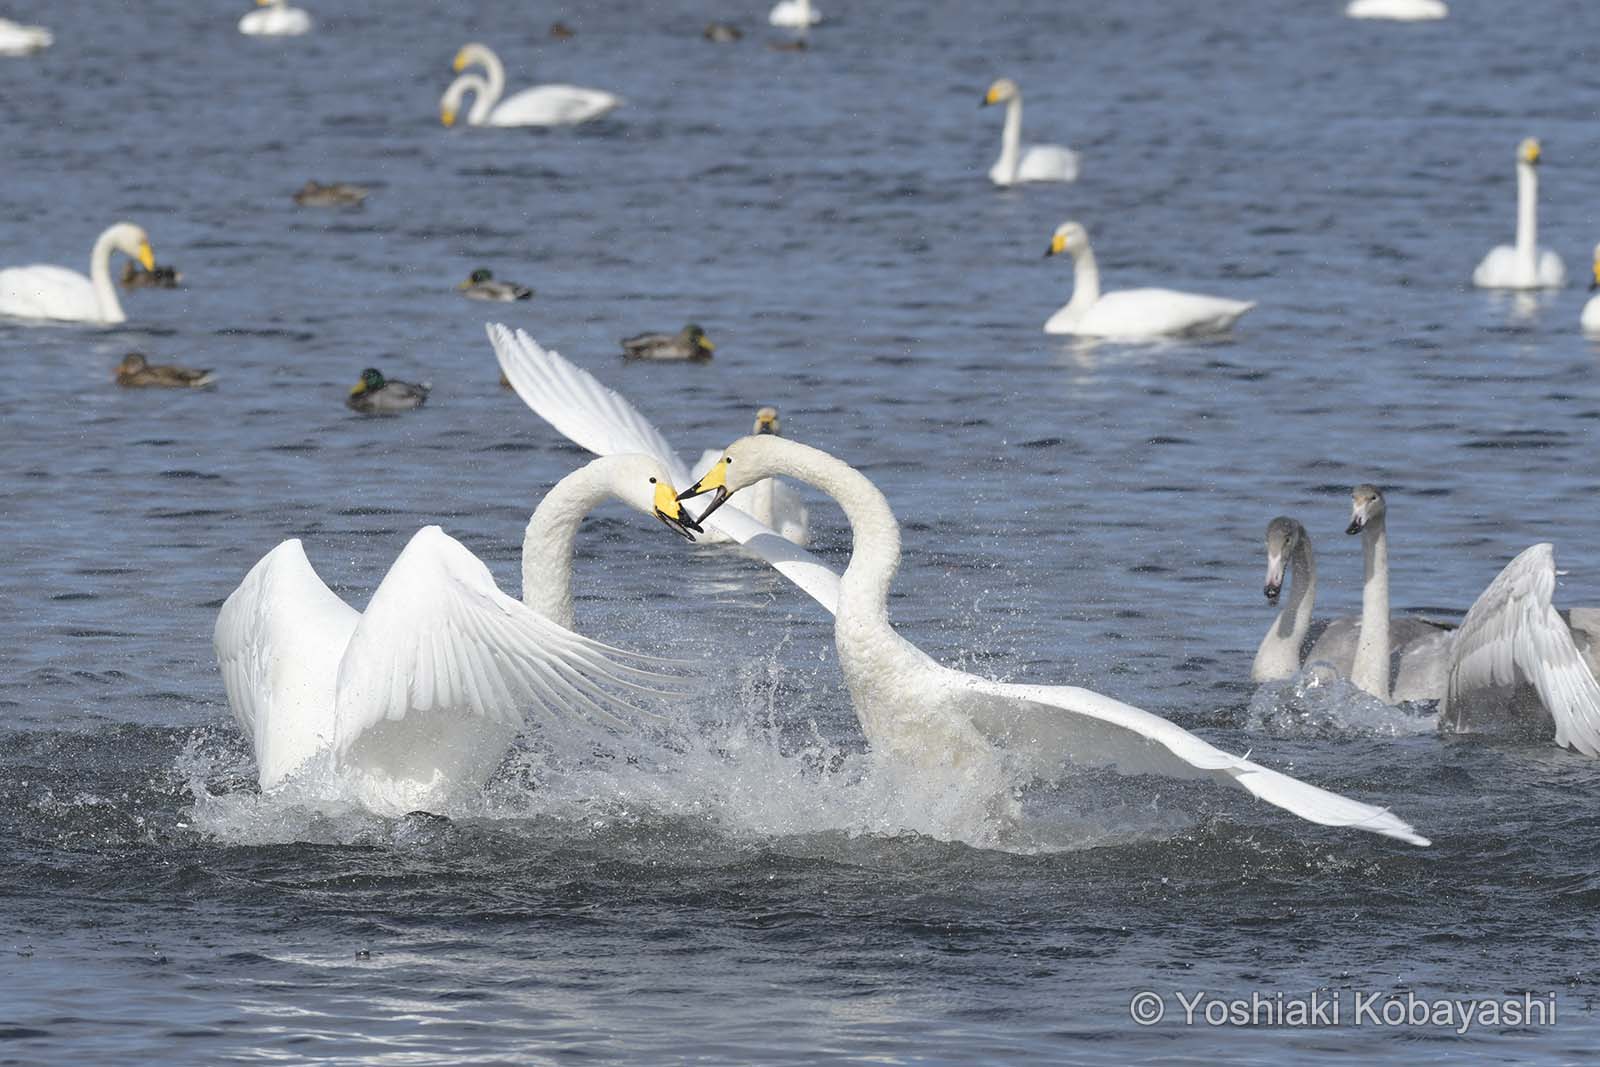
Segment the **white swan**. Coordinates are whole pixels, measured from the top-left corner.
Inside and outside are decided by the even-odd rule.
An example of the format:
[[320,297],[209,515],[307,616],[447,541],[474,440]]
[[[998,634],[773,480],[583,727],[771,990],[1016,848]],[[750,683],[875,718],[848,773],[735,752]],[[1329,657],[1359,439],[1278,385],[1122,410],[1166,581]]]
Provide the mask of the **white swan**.
[[1403,21],[1416,21],[1444,19],[1448,13],[1448,6],[1440,0],[1351,0],[1344,11],[1347,17],[1361,19],[1379,19]]
[[248,35],[275,36],[292,36],[303,35],[311,30],[313,23],[310,15],[304,10],[287,6],[284,0],[256,0],[259,8],[242,16],[238,25],[239,32]]
[[985,107],[1006,102],[1007,108],[1003,130],[1001,154],[988,173],[995,185],[1008,186],[1025,182],[1070,182],[1077,179],[1079,168],[1078,154],[1062,146],[1047,144],[1025,145],[1021,144],[1022,96],[1016,83],[1007,77],[994,82],[987,91],[981,105]]
[[53,36],[49,30],[40,26],[23,25],[0,17],[0,56],[22,56],[31,54],[49,47],[53,42]]
[[155,259],[146,231],[132,223],[122,222],[108,228],[97,238],[90,255],[90,273],[88,277],[66,268],[50,265],[36,265],[0,270],[0,314],[27,319],[68,321],[115,324],[127,321],[110,274],[109,262],[112,251],[120,251],[137,260],[147,270],[154,270]]
[[[1580,324],[1584,332],[1590,334],[1600,334],[1600,294],[1590,296],[1581,313]],[[1591,291],[1600,289],[1600,245],[1596,245],[1592,266],[1592,279],[1590,287]]]
[[1342,797],[1222,751],[1168,721],[1137,708],[1081,688],[1000,683],[941,666],[894,631],[887,614],[888,591],[900,559],[900,529],[884,497],[862,473],[822,451],[776,436],[751,436],[732,443],[706,476],[681,495],[716,494],[703,516],[711,519],[728,496],[761,479],[783,474],[808,483],[835,499],[843,507],[852,531],[852,554],[841,583],[835,635],[842,670],[865,735],[874,748],[915,766],[987,767],[1002,748],[1037,774],[1058,775],[1063,762],[1187,778],[1205,777],[1239,786],[1265,800],[1318,824],[1360,828],[1421,845],[1428,844],[1409,824],[1384,809]]
[[1556,576],[1553,546],[1542,542],[1523,551],[1504,568],[1469,610],[1459,630],[1451,660],[1440,728],[1459,733],[1532,727],[1547,732],[1553,727],[1556,743],[1594,758],[1600,754],[1600,608],[1576,608],[1559,613],[1552,604]]
[[1070,220],[1056,229],[1046,256],[1069,253],[1074,261],[1074,288],[1070,301],[1050,317],[1043,328],[1046,333],[1122,339],[1146,339],[1164,336],[1191,336],[1219,333],[1228,330],[1238,318],[1254,307],[1255,303],[1161,289],[1131,289],[1101,294],[1097,264],[1084,226]]
[[1318,621],[1313,618],[1317,579],[1311,539],[1302,524],[1294,519],[1280,516],[1270,521],[1266,534],[1267,571],[1263,591],[1269,603],[1277,603],[1285,580],[1285,564],[1291,567],[1290,595],[1263,638],[1251,667],[1251,679],[1258,683],[1292,678],[1305,664],[1320,659],[1326,660],[1343,676],[1348,676],[1354,652],[1354,636],[1360,621],[1354,617]]
[[[689,484],[696,477],[656,427],[626,399],[554,351],[543,348],[523,330],[513,333],[501,324],[485,327],[506,380],[534,412],[574,443],[597,454],[644,453],[662,462],[675,484]],[[750,510],[730,507],[719,511],[700,540],[731,539],[784,574],[832,614],[838,597],[838,575],[775,528],[787,526],[792,534],[808,529],[805,509],[789,486],[776,484],[770,512],[765,512],[759,497]],[[703,471],[720,455],[702,455]]]
[[1541,158],[1540,144],[1535,138],[1527,138],[1520,143],[1517,151],[1518,204],[1515,246],[1495,246],[1474,270],[1473,281],[1476,287],[1518,289],[1558,288],[1565,285],[1565,268],[1556,252],[1539,248],[1537,241],[1537,210],[1538,188],[1537,167]]
[[[481,64],[486,70],[486,84],[478,93],[467,119],[470,125],[509,126],[550,126],[576,124],[596,118],[623,104],[622,99],[608,92],[559,84],[542,85],[521,91],[502,101],[505,84],[504,67],[496,54],[484,44],[470,43],[461,48],[454,59],[453,68],[459,74],[472,64]],[[465,89],[457,90],[460,79],[446,91],[446,101],[454,91],[457,103],[448,107],[441,100],[441,120],[447,127],[454,123],[460,95]]]
[[675,502],[665,470],[650,457],[634,455],[599,458],[560,481],[543,499],[524,532],[522,602],[501,593],[483,562],[435,525],[416,533],[379,585],[365,612],[357,612],[333,593],[312,570],[299,539],[285,541],[255,565],[221,608],[214,632],[214,645],[231,708],[254,747],[262,789],[272,789],[310,758],[328,752],[371,808],[389,813],[436,805],[463,791],[480,787],[495,770],[529,713],[551,718],[575,714],[613,722],[618,712],[634,711],[622,693],[659,690],[671,680],[655,671],[661,661],[604,646],[574,633],[570,583],[573,540],[586,513],[612,497],[659,518],[684,536],[694,524]]
[[804,29],[816,25],[822,21],[822,14],[812,6],[810,0],[780,0],[769,12],[769,24],[778,28]]

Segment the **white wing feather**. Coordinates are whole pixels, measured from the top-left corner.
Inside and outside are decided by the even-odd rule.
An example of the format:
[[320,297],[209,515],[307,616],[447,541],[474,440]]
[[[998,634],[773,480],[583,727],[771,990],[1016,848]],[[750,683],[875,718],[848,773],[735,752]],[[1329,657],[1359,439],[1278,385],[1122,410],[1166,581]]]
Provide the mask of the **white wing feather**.
[[243,732],[252,740],[262,789],[276,785],[305,760],[332,744],[334,683],[340,659],[361,615],[330,591],[313,570],[298,539],[290,539],[263,556],[224,603],[214,629],[214,646],[229,702]]
[[1026,685],[995,682],[945,668],[974,697],[963,701],[974,725],[991,742],[1026,758],[1041,774],[1057,770],[1062,762],[1113,768],[1124,774],[1154,773],[1183,778],[1207,777],[1241,787],[1259,798],[1316,824],[1365,830],[1423,846],[1430,844],[1412,826],[1385,809],[1348,798],[1229,754],[1165,719],[1098,693],[1074,687]]
[[1600,757],[1600,686],[1575,643],[1570,629],[1552,604],[1556,575],[1552,544],[1542,543],[1529,547],[1511,561],[1477,599],[1459,628],[1448,678],[1444,721],[1453,722],[1452,711],[1469,700],[1477,689],[1513,689],[1521,679],[1533,687],[1554,722],[1556,743],[1592,757]]
[[[685,488],[693,482],[691,473],[660,432],[627,400],[554,351],[543,348],[523,330],[515,333],[500,324],[488,324],[487,331],[501,367],[517,393],[531,409],[569,439],[599,456],[638,451],[655,457],[666,467],[675,485]],[[723,533],[777,569],[831,613],[837,613],[839,576],[820,560],[730,504],[719,509],[705,525]]]

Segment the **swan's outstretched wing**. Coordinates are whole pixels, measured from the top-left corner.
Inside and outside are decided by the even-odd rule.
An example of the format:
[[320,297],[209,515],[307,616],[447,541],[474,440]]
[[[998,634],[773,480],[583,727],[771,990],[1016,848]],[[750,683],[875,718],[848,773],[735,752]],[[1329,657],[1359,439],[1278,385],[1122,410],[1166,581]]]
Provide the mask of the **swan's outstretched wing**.
[[261,559],[224,603],[214,629],[214,646],[231,709],[244,733],[252,740],[262,789],[276,785],[306,759],[332,744],[335,682],[340,658],[361,616],[327,588],[313,570],[298,539],[286,540]]
[[1542,543],[1529,547],[1511,561],[1477,599],[1460,626],[1448,678],[1444,721],[1453,722],[1453,707],[1469,702],[1474,691],[1488,689],[1511,691],[1521,678],[1533,687],[1554,722],[1557,743],[1592,757],[1600,757],[1600,686],[1575,643],[1571,631],[1552,604],[1556,576],[1552,544]]
[[568,631],[500,591],[484,563],[435,525],[419,530],[388,572],[356,627],[338,669],[333,748],[342,762],[365,771],[425,782],[431,777],[455,788],[476,786],[488,778],[528,716],[555,722],[573,715],[614,725],[652,715],[626,698],[640,692],[681,695],[681,680],[662,672],[669,662],[612,648]]
[[[554,351],[545,349],[523,330],[515,334],[500,324],[488,324],[487,331],[501,367],[516,392],[533,411],[574,442],[600,456],[630,451],[654,456],[666,467],[675,485],[685,488],[693,482],[689,471],[657,429],[624,398]],[[721,508],[706,522],[773,566],[832,613],[836,612],[839,576],[821,561],[732,505]]]
[[1239,786],[1254,795],[1311,822],[1330,826],[1358,828],[1424,846],[1430,843],[1403,820],[1384,809],[1345,797],[1229,754],[1165,719],[1105,696],[1081,688],[1000,683],[947,669],[943,675],[968,691],[962,703],[974,726],[991,742],[1026,758],[1033,769],[1045,775],[1059,770],[1062,763],[1109,767],[1126,774],[1152,773],[1184,778],[1211,778]]

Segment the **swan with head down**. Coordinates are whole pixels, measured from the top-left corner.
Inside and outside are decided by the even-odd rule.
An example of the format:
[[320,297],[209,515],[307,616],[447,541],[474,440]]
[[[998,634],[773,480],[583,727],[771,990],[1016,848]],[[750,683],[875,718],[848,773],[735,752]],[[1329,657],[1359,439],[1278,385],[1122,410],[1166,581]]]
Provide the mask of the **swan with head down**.
[[[479,43],[470,43],[459,49],[452,67],[460,76],[447,89],[440,103],[440,120],[447,128],[456,122],[462,101],[469,91],[475,96],[466,120],[470,125],[503,127],[572,125],[595,119],[622,105],[624,101],[612,93],[562,84],[546,84],[523,90],[502,100],[505,84],[504,68],[498,56],[487,46]],[[482,65],[484,76],[465,73],[473,65]]]
[[1003,129],[1001,154],[988,172],[993,184],[1004,187],[1029,182],[1071,182],[1077,179],[1079,168],[1078,154],[1063,146],[1051,144],[1023,144],[1021,140],[1022,95],[1016,83],[1008,78],[999,78],[987,90],[980,107],[1006,104],[1006,115]]

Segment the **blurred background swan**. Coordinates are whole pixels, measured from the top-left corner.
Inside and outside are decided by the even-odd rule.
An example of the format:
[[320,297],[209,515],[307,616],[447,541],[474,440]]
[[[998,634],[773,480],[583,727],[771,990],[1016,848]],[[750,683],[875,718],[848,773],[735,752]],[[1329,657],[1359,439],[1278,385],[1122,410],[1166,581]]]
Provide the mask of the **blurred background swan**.
[[[1589,334],[1600,335],[1600,292],[1589,298],[1582,311],[1580,321],[1582,329]],[[1591,267],[1592,274],[1591,291],[1600,290],[1600,244],[1596,244]]]
[[305,34],[311,30],[313,23],[310,15],[304,10],[287,6],[285,0],[256,0],[259,9],[245,14],[238,24],[239,32],[248,35],[271,36],[295,36]]
[[[441,123],[450,127],[456,120],[462,98],[468,90],[477,94],[466,121],[473,126],[551,126],[576,124],[597,118],[622,105],[622,98],[604,91],[561,84],[540,85],[521,91],[502,101],[505,84],[504,67],[497,55],[482,43],[469,43],[460,49],[453,62],[453,69],[460,75],[447,89],[440,103]],[[482,79],[464,73],[472,65],[481,65],[486,73]]]
[[769,12],[769,24],[778,28],[804,29],[818,24],[822,19],[822,13],[813,7],[810,0],[781,0]]
[[1517,147],[1518,199],[1515,246],[1497,246],[1488,253],[1474,271],[1473,282],[1477,287],[1520,289],[1557,288],[1565,286],[1565,270],[1561,258],[1553,251],[1539,249],[1537,242],[1537,207],[1538,189],[1537,168],[1541,159],[1541,147],[1538,139],[1526,138]]
[[0,56],[20,56],[32,54],[49,47],[53,42],[53,36],[49,30],[41,26],[25,25],[0,17]]
[[1003,129],[1001,154],[988,173],[995,185],[1008,186],[1025,182],[1072,182],[1078,177],[1079,163],[1078,154],[1062,146],[1050,144],[1023,145],[1021,141],[1022,96],[1016,83],[1008,78],[1000,78],[989,87],[981,106],[985,107],[1005,103],[1007,108]]
[[0,270],[0,314],[26,319],[116,324],[126,321],[111,275],[109,263],[112,252],[119,251],[135,259],[148,271],[156,269],[154,255],[146,231],[132,223],[118,222],[101,233],[91,250],[89,276],[55,265],[34,265]]
[[1440,0],[1351,0],[1345,10],[1347,17],[1362,19],[1379,19],[1401,21],[1416,21],[1444,19],[1448,13],[1447,5]]

